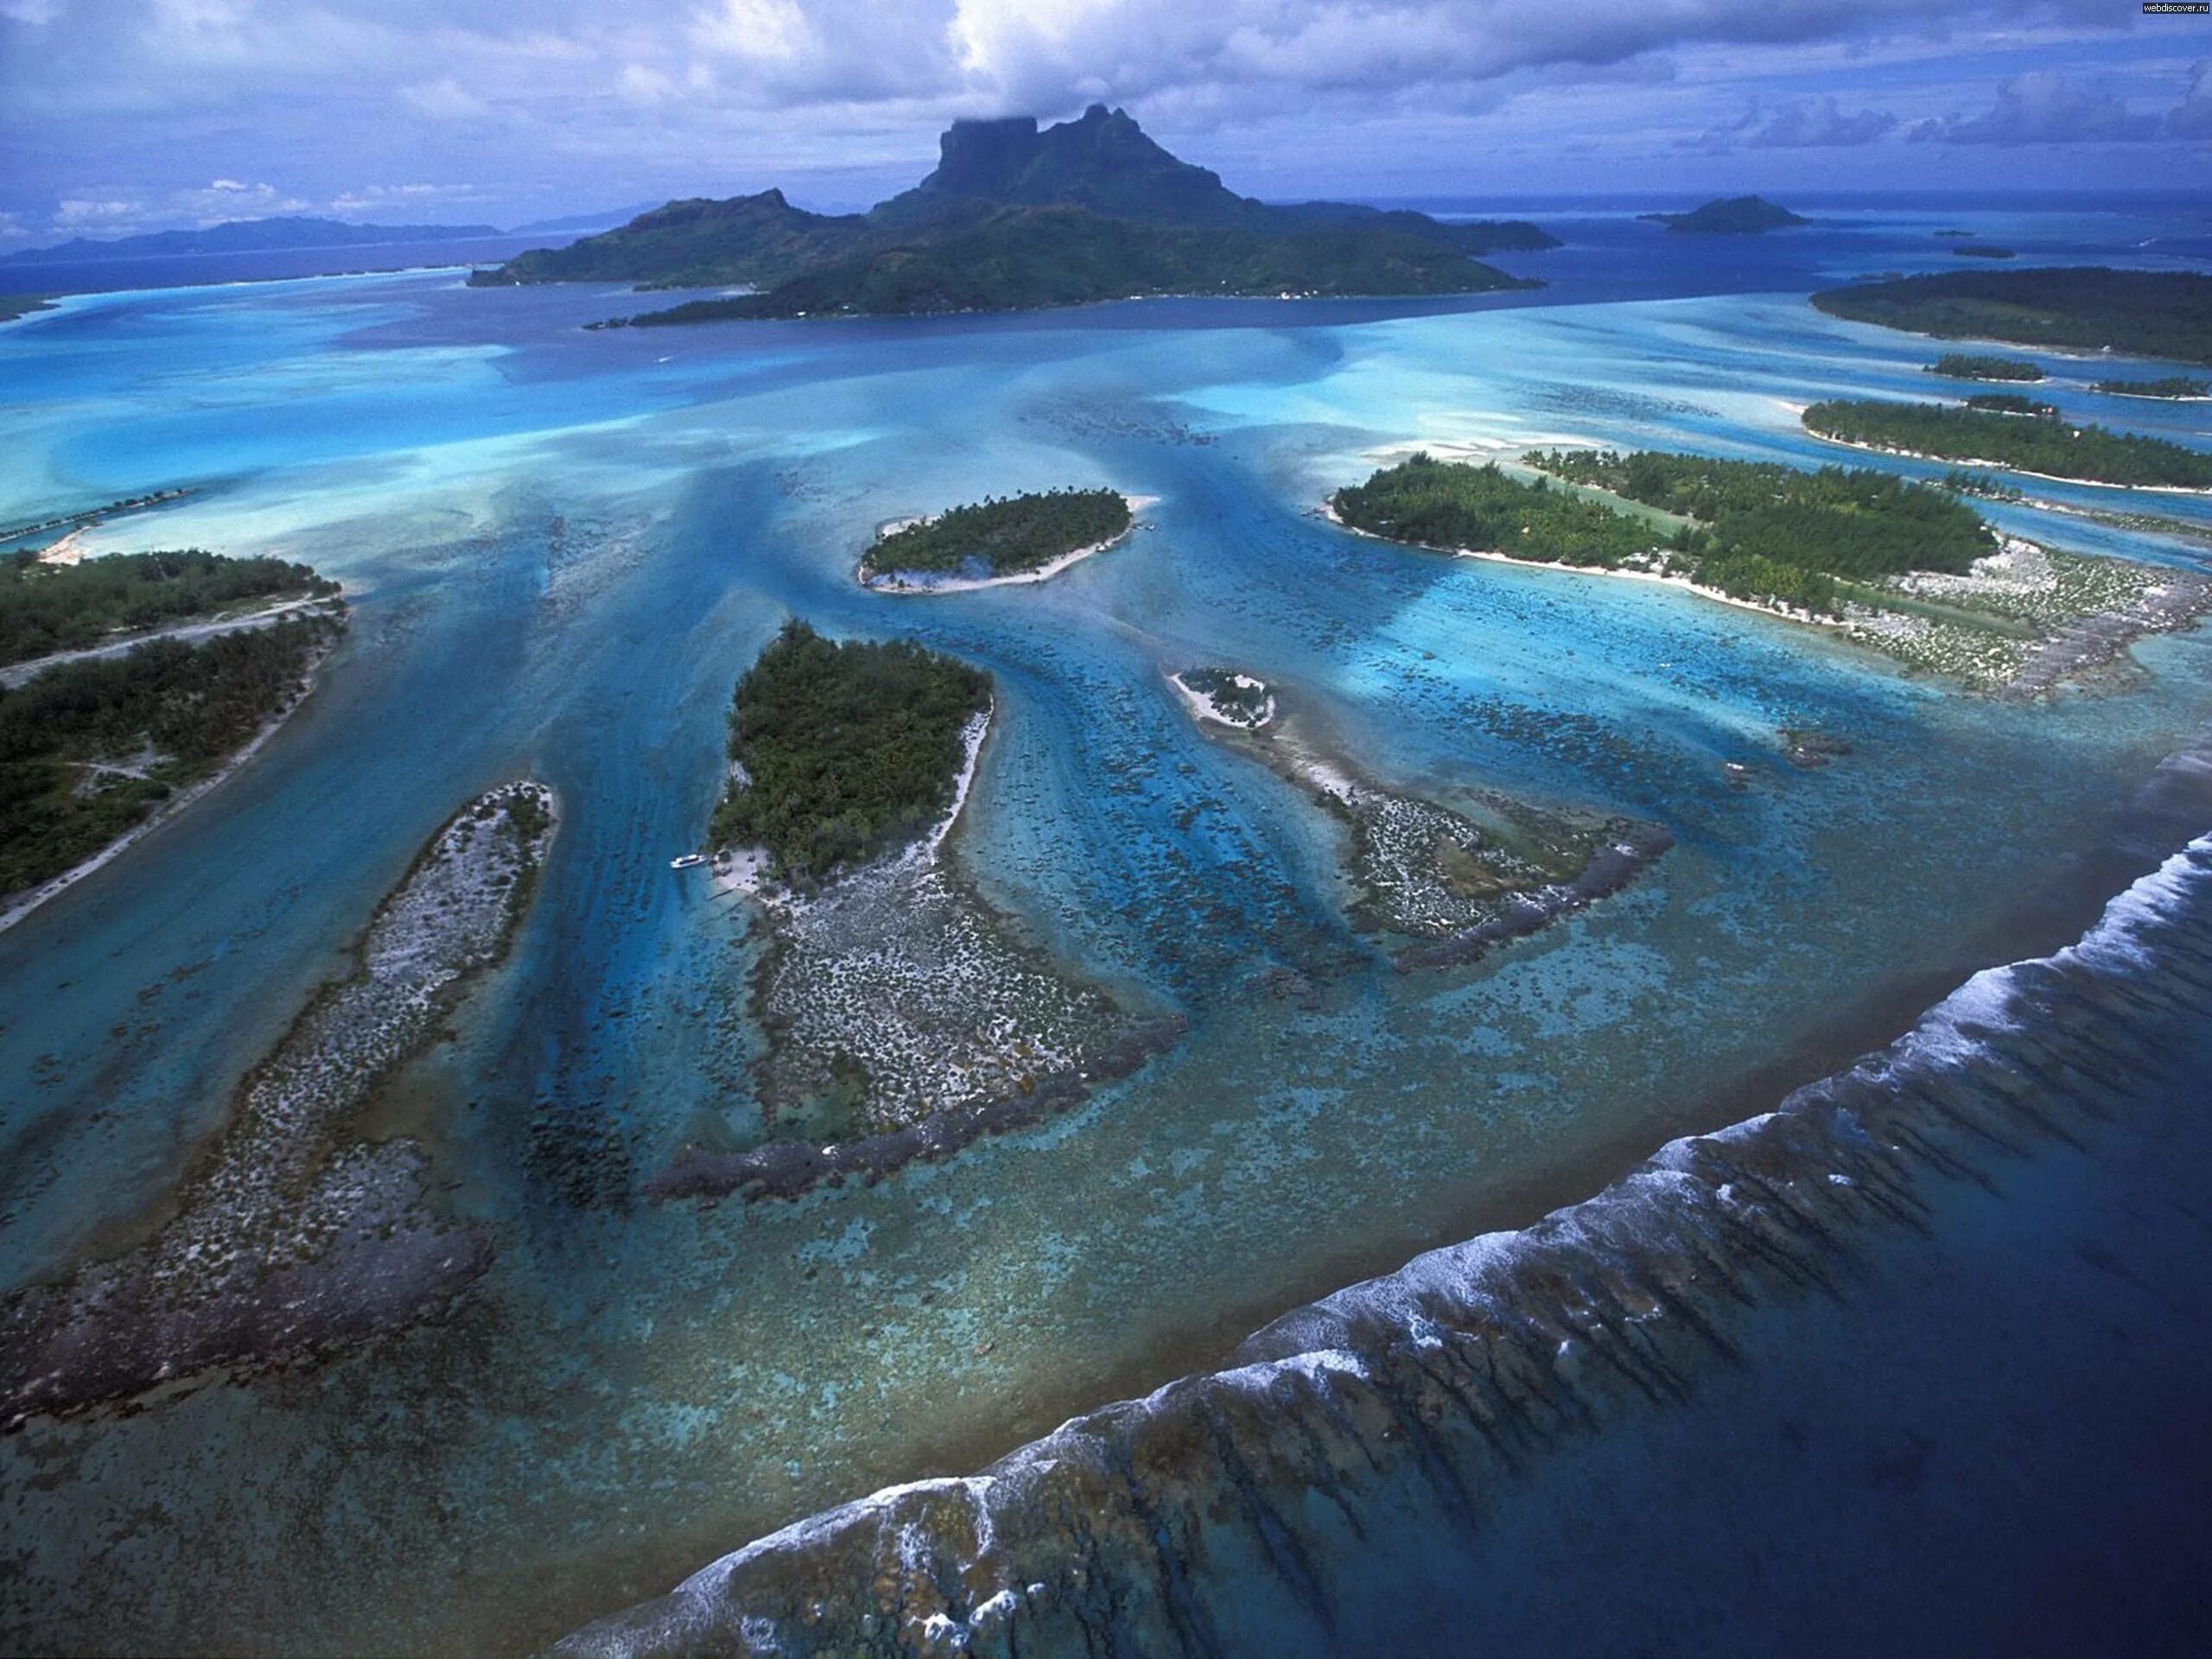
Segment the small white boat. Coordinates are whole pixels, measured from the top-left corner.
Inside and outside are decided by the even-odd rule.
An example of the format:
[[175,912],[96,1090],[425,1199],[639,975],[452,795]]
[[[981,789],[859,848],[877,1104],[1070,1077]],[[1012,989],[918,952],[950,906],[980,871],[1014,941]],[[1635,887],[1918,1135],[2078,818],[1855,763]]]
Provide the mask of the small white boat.
[[704,855],[696,853],[688,853],[671,860],[671,869],[682,870],[702,865],[708,861]]

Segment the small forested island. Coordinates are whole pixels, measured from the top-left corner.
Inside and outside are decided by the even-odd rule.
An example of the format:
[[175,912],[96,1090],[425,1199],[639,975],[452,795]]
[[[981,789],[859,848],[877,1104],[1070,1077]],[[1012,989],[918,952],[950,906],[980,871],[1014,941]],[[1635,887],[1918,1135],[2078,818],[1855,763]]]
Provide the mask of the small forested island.
[[1994,355],[1952,353],[1942,355],[1926,372],[1948,378],[2005,382],[2036,382],[2045,378],[2044,369],[2031,361]]
[[474,284],[625,281],[644,287],[750,285],[760,290],[611,321],[646,325],[844,315],[906,315],[1039,308],[1151,296],[1441,295],[1535,286],[1478,261],[1478,253],[1556,247],[1556,239],[1522,221],[1447,224],[1418,213],[1338,203],[1268,204],[1230,192],[1215,174],[1178,159],[1153,141],[1126,112],[1094,105],[1081,118],[1040,130],[1033,118],[957,122],[942,136],[940,165],[916,187],[862,213],[826,216],[796,208],[776,189],[731,200],[675,201],[613,231],[557,249],[535,251],[470,278]]
[[2018,393],[1986,393],[1969,396],[1963,400],[1966,407],[1995,413],[2054,418],[2059,413],[2056,405],[2033,400]]
[[2107,395],[2163,400],[2195,401],[2212,398],[2212,380],[2176,376],[2146,380],[2109,379],[2093,382],[2091,391]]
[[769,876],[794,886],[808,886],[912,842],[950,810],[966,760],[969,734],[991,707],[989,675],[908,640],[832,642],[795,619],[787,624],[738,683],[729,724],[733,782],[713,816],[708,839],[715,850],[756,846],[765,854]]
[[850,1173],[874,1178],[917,1156],[938,1156],[992,1129],[1017,1126],[1080,1101],[1098,1081],[1127,1074],[1180,1033],[1179,1016],[1138,1017],[1031,944],[969,883],[943,846],[966,800],[991,715],[989,676],[909,641],[834,643],[793,620],[740,678],[731,720],[732,785],[710,828],[717,886],[748,895],[772,942],[752,968],[752,1001],[768,1041],[754,1065],[767,1141],[741,1149],[691,1144],[648,1187],[658,1198],[737,1192],[789,1196]]
[[1241,671],[1215,665],[1184,670],[1171,677],[1200,717],[1243,729],[1255,730],[1269,723],[1275,713],[1275,699],[1267,682]]
[[0,556],[0,664],[17,664],[54,653],[84,650],[126,634],[293,600],[327,600],[337,594],[340,587],[302,564],[270,557],[239,558],[188,550],[100,556],[67,564],[44,561],[30,550]]
[[1670,232],[1690,234],[1758,234],[1812,222],[1756,194],[1711,200],[1686,213],[1649,213],[1638,216],[1643,219],[1664,225]]
[[157,638],[122,655],[72,661],[48,669],[16,688],[0,688],[0,897],[12,899],[81,864],[213,779],[300,700],[340,627],[335,617],[314,613],[222,635],[195,645]]
[[[1372,534],[1487,557],[1572,564],[1601,573],[1685,583],[1703,594],[1839,626],[1851,639],[1906,664],[2012,696],[2031,696],[2113,664],[2136,638],[2187,626],[2212,605],[2212,580],[2163,567],[2058,551],[1997,536],[1958,495],[1965,491],[2009,498],[2018,493],[1983,475],[1955,471],[1942,490],[1867,470],[1828,467],[1810,474],[1786,467],[1664,453],[1529,451],[1522,464],[1586,493],[1564,511],[1562,490],[1542,477],[1523,484],[1497,468],[1415,458],[1332,499],[1332,512]],[[1609,513],[1618,528],[1592,521],[1590,512]]]
[[1951,251],[1954,257],[1997,260],[2009,260],[2017,257],[2015,250],[1993,245],[1974,243],[1955,246]]
[[2083,267],[1940,273],[1904,277],[1815,293],[1810,302],[1820,310],[1841,318],[1943,338],[1993,340],[2030,345],[2126,353],[2192,363],[2212,363],[2212,275]]
[[1963,570],[1996,543],[1976,514],[1952,496],[1873,471],[1832,468],[1809,474],[1783,466],[1662,454],[1583,450],[1530,452],[1524,462],[1544,474],[1669,514],[1673,528],[1539,479],[1523,483],[1493,465],[1479,467],[1417,455],[1334,496],[1332,507],[1344,523],[1393,539],[1541,563],[1573,564],[1675,579],[1738,600],[1823,617],[1836,614],[1839,578],[1872,578],[1912,569]]
[[1057,489],[957,506],[940,514],[888,528],[863,558],[856,574],[861,584],[883,591],[919,593],[950,591],[1022,579],[1038,580],[1118,540],[1133,528],[1133,502],[1112,489]]
[[2212,456],[2158,438],[2117,433],[2096,425],[2078,425],[2050,416],[2024,420],[2012,414],[1933,404],[1831,400],[1815,403],[1802,415],[1806,429],[1832,441],[1902,454],[2004,467],[2058,479],[2132,487],[2212,490]]

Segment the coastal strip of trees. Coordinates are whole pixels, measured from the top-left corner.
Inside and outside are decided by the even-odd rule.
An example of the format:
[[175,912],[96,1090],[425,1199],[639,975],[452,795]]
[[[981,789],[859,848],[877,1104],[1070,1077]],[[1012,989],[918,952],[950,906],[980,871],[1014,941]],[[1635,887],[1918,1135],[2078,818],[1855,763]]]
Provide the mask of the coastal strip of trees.
[[772,874],[794,885],[810,885],[914,841],[950,810],[964,756],[963,731],[991,705],[988,674],[909,640],[834,642],[795,619],[787,623],[739,681],[731,709],[729,753],[739,771],[711,819],[709,843],[715,848],[759,847],[766,853]]
[[1067,489],[1020,494],[955,507],[934,518],[903,527],[880,538],[867,557],[868,574],[908,573],[985,579],[1036,569],[1067,554],[1122,536],[1132,524],[1128,502],[1119,492],[1106,488]]
[[41,563],[32,550],[0,556],[0,665],[97,645],[112,635],[138,632],[286,599],[335,595],[339,586],[303,564],[268,557],[235,558],[196,549],[92,557],[71,564]]
[[1815,293],[1810,302],[1817,309],[1840,318],[1948,339],[1993,340],[2095,352],[2113,351],[2186,363],[2212,364],[2212,276],[2193,271],[2122,270],[2105,266],[1952,271],[1897,278]]
[[1963,353],[1945,353],[1928,368],[1930,373],[1948,378],[1996,381],[2033,382],[2045,378],[2043,369],[2031,361],[1994,355]]
[[1970,396],[1963,400],[1967,408],[2005,414],[2046,417],[2056,416],[2058,412],[2056,405],[2032,400],[2020,394],[2010,393],[1987,393]]
[[2212,397],[2212,380],[2177,376],[2142,380],[2107,379],[2094,382],[2091,390],[2102,394],[2156,399],[2191,400]]
[[0,688],[0,896],[31,888],[90,857],[143,822],[175,791],[209,777],[298,697],[317,658],[341,626],[331,618],[307,615],[192,644],[156,639],[122,655],[58,664],[12,690]]
[[1997,465],[2055,477],[2131,486],[2212,489],[2212,455],[2163,439],[2120,433],[2093,424],[2078,424],[2050,416],[2030,418],[1980,409],[1916,403],[1832,400],[1812,404],[1802,416],[1806,429],[1830,439],[1919,456]]

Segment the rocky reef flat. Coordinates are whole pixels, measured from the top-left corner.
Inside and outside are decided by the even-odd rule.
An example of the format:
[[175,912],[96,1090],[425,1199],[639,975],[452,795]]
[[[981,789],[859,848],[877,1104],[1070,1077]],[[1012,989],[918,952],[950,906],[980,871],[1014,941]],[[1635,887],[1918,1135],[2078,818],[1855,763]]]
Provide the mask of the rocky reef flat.
[[29,1417],[126,1402],[224,1371],[234,1376],[277,1368],[423,1318],[485,1270],[492,1251],[481,1230],[447,1224],[425,1198],[423,1154],[410,1141],[360,1142],[348,1132],[378,1087],[433,1041],[473,982],[501,961],[528,906],[556,823],[554,792],[534,780],[497,787],[462,809],[439,830],[372,918],[354,950],[354,971],[318,990],[274,1049],[239,1084],[223,1128],[194,1158],[171,1199],[170,1217],[135,1249],[19,1294],[0,1311],[0,1427],[16,1428]]
[[1211,671],[1215,677],[1190,684],[1192,676],[1170,676],[1183,702],[1211,735],[1249,753],[1299,787],[1348,828],[1344,865],[1352,892],[1347,912],[1357,927],[1389,938],[1400,969],[1431,969],[1474,962],[1500,944],[1535,933],[1560,917],[1622,889],[1673,843],[1663,828],[1625,818],[1541,810],[1496,791],[1464,791],[1452,805],[1375,780],[1326,740],[1283,689],[1248,674]]
[[1233,1365],[1077,1418],[978,1474],[897,1486],[771,1535],[701,1570],[666,1597],[587,1627],[553,1650],[596,1659],[678,1654],[1026,1654],[1375,1651],[1332,1625],[1370,1533],[1389,1530],[1387,1510],[1412,1505],[1470,1549],[1510,1550],[1490,1521],[1507,1491],[1535,1465],[1633,1416],[1689,1402],[1716,1368],[1736,1368],[1746,1322],[1779,1305],[1844,1295],[1876,1249],[1912,1252],[1942,1227],[1947,1191],[1995,1194],[2004,1173],[2045,1147],[2088,1147],[2113,1131],[2133,1097],[2163,1088],[2161,1023],[2196,1021],[2212,991],[2212,838],[2199,839],[2120,896],[2077,946],[1975,976],[1891,1046],[1732,1128],[1676,1141],[1603,1193],[1529,1226],[1438,1250],[1278,1319],[1244,1342]]
[[1180,1033],[1179,1019],[1139,1018],[1018,937],[1012,922],[981,897],[952,865],[944,845],[963,809],[988,727],[983,715],[966,733],[966,759],[950,813],[919,841],[804,893],[760,880],[742,857],[723,863],[723,880],[750,891],[772,938],[753,975],[753,1003],[770,1040],[757,1080],[769,1143],[739,1152],[689,1148],[652,1185],[659,1196],[789,1196],[833,1175],[884,1173],[915,1157],[947,1152],[990,1129],[1026,1122],[1083,1098],[1095,1082],[1126,1074]]
[[1846,632],[1855,640],[1913,667],[1963,681],[1976,689],[2010,697],[2032,697],[2070,681],[2087,680],[2120,662],[2129,646],[2145,636],[2186,628],[2212,608],[2212,581],[2194,571],[2055,550],[2017,537],[2005,537],[1999,551],[1982,557],[1961,575],[1921,572],[1886,582],[1877,604],[1846,603]]

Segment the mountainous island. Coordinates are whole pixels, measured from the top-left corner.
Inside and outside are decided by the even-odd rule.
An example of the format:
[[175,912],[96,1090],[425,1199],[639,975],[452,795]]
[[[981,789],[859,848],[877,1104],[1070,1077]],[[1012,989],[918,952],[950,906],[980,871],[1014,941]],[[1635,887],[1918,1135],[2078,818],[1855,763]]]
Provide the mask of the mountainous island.
[[1649,213],[1638,216],[1643,219],[1664,225],[1670,232],[1690,234],[1756,234],[1808,224],[1809,220],[1755,194],[1711,200],[1686,213]]
[[59,245],[20,251],[0,257],[0,264],[49,264],[121,258],[214,253],[234,253],[373,245],[392,243],[480,238],[501,234],[495,227],[481,225],[448,226],[370,226],[315,217],[283,216],[226,222],[200,229],[162,231],[106,240],[77,238]]
[[616,230],[558,249],[534,250],[470,279],[478,286],[563,282],[626,282],[644,288],[743,284],[762,290],[622,320],[638,325],[828,315],[898,315],[1041,308],[1171,293],[1233,296],[1415,296],[1478,292],[1535,285],[1479,262],[1476,255],[1553,248],[1556,239],[1524,221],[1447,224],[1420,213],[1331,202],[1276,206],[1233,194],[1213,172],[1179,160],[1152,140],[1126,112],[1094,105],[1078,119],[1041,129],[1033,117],[955,123],[942,137],[938,167],[917,186],[861,214],[822,215],[793,207],[779,189],[728,200],[674,201]]
[[1819,310],[1840,318],[1948,339],[1986,339],[2020,344],[2124,353],[2212,365],[2212,276],[2196,272],[2130,270],[2104,266],[1952,272],[1904,277],[1815,293],[1811,302]]

